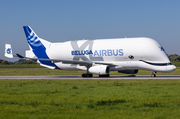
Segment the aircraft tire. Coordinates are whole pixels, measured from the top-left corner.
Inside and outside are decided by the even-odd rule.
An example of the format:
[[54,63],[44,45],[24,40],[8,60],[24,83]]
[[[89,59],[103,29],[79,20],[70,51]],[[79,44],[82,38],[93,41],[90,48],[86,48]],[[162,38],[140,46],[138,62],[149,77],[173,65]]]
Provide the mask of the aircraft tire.
[[105,75],[99,75],[99,77],[109,77],[111,75],[107,74]]
[[89,77],[93,77],[93,74],[89,74],[88,78]]
[[152,75],[150,76],[152,77],[156,77],[156,75],[154,74]]
[[82,74],[82,77],[87,77],[87,75],[86,74]]
[[85,73],[87,74],[82,74],[82,77],[93,77],[93,74],[89,74]]

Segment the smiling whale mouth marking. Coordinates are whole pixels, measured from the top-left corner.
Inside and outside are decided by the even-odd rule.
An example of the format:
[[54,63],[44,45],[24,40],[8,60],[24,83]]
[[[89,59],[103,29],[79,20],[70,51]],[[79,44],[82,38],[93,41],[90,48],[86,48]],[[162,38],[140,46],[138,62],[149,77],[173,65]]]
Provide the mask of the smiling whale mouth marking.
[[148,64],[156,66],[162,66],[173,65],[170,63],[153,63],[142,60],[138,60]]

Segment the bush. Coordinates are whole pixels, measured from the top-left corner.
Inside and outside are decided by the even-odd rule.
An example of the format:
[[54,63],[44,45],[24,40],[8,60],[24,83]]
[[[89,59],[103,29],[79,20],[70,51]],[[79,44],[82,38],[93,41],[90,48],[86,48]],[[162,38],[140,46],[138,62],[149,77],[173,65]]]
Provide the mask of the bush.
[[26,60],[21,63],[22,64],[36,64],[36,63],[30,60]]
[[176,54],[169,54],[168,57],[171,62],[179,62],[180,60],[180,56]]
[[5,65],[9,64],[9,62],[5,60],[4,59],[1,63],[1,64],[5,64]]
[[0,65],[2,61],[4,61],[0,59]]

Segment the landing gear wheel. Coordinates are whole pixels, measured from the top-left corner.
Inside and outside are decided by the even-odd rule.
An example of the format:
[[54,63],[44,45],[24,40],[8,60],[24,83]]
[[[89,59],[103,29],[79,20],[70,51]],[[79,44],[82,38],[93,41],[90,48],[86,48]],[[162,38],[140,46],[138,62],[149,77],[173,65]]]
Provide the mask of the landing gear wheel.
[[82,74],[82,77],[86,77],[86,75],[84,74]]
[[153,70],[151,77],[156,77],[156,73],[158,72],[154,72]]
[[109,77],[111,75],[107,74],[105,75],[99,75],[99,77]]
[[82,77],[93,77],[93,74],[89,74],[85,73],[86,74],[82,74]]
[[89,77],[93,77],[93,74],[89,74]]
[[87,73],[83,74],[82,73],[82,77],[93,77],[93,74],[89,73],[89,68],[93,65],[88,65],[86,66],[87,70],[86,69]]

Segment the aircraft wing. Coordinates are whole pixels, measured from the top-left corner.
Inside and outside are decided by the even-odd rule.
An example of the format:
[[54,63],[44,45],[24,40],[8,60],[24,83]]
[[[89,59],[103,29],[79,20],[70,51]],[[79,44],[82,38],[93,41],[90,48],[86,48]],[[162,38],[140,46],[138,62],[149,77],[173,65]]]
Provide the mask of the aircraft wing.
[[38,60],[47,61],[51,61],[53,63],[61,62],[65,64],[78,64],[82,66],[85,66],[95,64],[99,64],[113,66],[113,63],[107,63],[99,62],[85,61],[70,60],[53,59],[43,59],[39,58],[41,59],[37,58],[32,58],[24,57],[18,54],[16,54],[16,57],[23,58],[23,59]]

